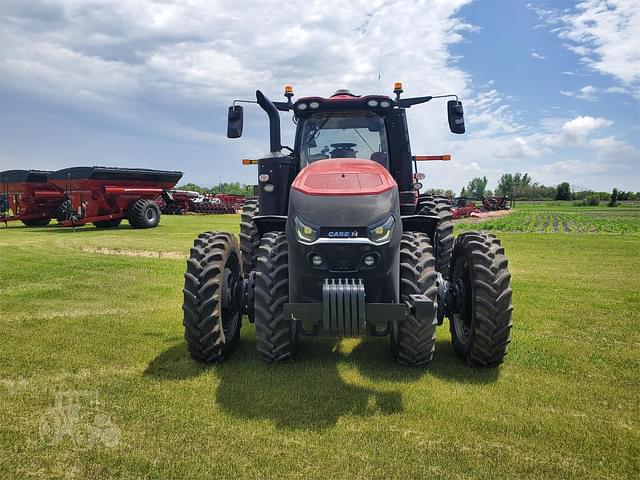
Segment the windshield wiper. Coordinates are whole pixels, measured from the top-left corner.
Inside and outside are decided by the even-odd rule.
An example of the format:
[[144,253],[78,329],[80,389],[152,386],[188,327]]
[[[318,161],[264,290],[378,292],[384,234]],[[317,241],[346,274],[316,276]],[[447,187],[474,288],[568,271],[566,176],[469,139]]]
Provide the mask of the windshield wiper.
[[316,131],[313,134],[313,135],[308,139],[307,144],[308,147],[311,143],[311,142],[316,140],[319,136],[323,127],[327,123],[330,118],[331,117],[327,117],[318,127]]
[[376,152],[374,150],[368,143],[365,139],[355,127],[354,130],[367,146],[372,152],[372,153]]

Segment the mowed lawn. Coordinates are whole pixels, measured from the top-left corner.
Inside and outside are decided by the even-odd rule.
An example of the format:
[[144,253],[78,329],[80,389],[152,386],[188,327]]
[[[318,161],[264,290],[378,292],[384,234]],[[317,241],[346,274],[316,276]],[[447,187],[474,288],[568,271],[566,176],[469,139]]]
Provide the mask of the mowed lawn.
[[640,469],[640,235],[577,233],[499,233],[510,259],[514,293],[514,337],[504,366],[494,370],[471,369],[454,358],[447,323],[440,328],[435,361],[426,369],[411,369],[391,363],[387,339],[342,340],[303,338],[300,354],[292,364],[266,365],[257,360],[253,325],[244,323],[240,348],[226,364],[203,367],[189,359],[182,337],[182,275],[192,238],[205,229],[238,231],[238,216],[163,217],[160,228],[134,231],[127,226],[105,232],[87,226],[74,232],[53,227],[32,230],[16,225],[0,231],[0,478],[381,478],[639,478]]

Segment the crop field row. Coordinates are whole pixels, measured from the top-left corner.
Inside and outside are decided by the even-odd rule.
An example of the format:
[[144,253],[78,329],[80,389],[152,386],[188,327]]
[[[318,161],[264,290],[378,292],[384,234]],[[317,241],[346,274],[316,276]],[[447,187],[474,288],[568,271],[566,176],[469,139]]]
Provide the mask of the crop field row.
[[[596,209],[584,210],[576,208],[569,210],[559,210],[539,211],[535,209],[529,209],[525,208],[514,211],[511,215],[490,220],[482,223],[482,230],[529,233],[589,233],[640,234],[640,209]],[[463,223],[458,226],[462,230],[478,228],[477,225]]]

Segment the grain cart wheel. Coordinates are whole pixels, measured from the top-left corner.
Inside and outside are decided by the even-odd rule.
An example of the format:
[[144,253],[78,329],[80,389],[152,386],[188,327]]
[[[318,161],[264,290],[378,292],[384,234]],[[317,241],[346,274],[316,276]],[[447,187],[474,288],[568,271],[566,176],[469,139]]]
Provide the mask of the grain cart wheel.
[[134,228],[152,228],[157,226],[160,220],[160,209],[152,200],[141,198],[129,206],[127,210],[127,218],[130,224]]
[[242,312],[233,298],[234,291],[241,278],[240,253],[236,238],[228,233],[205,232],[194,240],[194,245],[190,252],[185,275],[183,311],[184,315],[183,324],[185,328],[185,337],[190,354],[196,361],[208,363],[222,361],[235,349],[239,340]]
[[392,326],[391,337],[391,349],[392,355],[398,362],[406,365],[417,366],[429,363],[432,359],[435,348],[437,322],[437,274],[435,268],[436,261],[433,255],[433,251],[428,234],[414,232],[407,232],[402,235],[400,247],[400,291],[401,301],[412,303],[411,294],[425,294],[432,302],[430,313],[424,319],[418,319],[414,314],[409,314],[404,322],[397,322]]
[[255,281],[255,298],[254,302],[257,348],[262,360],[270,363],[287,361],[294,355],[298,333],[296,323],[284,317],[284,304],[288,302],[289,288],[288,261],[288,251],[286,235],[282,232],[271,232],[262,237],[258,253]]
[[46,218],[41,218],[25,220],[22,220],[22,222],[25,226],[30,227],[41,227],[46,226],[50,223],[51,219],[48,217],[44,217]]
[[122,219],[118,218],[119,219],[115,219],[100,221],[93,222],[93,225],[97,228],[111,228],[118,227],[120,224]]
[[243,274],[246,279],[249,275],[256,267],[258,251],[260,245],[260,237],[258,231],[254,222],[253,217],[259,214],[259,206],[258,199],[251,198],[246,200],[242,208],[240,228],[240,246],[242,257]]
[[442,197],[435,197],[432,199],[425,199],[418,213],[421,215],[429,215],[438,216],[440,219],[437,225],[435,235],[435,244],[436,270],[441,273],[444,278],[448,278],[450,260],[454,242],[452,215],[451,211],[451,207],[448,200]]
[[511,275],[508,270],[508,261],[500,241],[491,235],[474,232],[466,232],[456,238],[451,262],[450,277],[451,285],[449,289],[447,310],[449,314],[453,347],[457,355],[473,366],[493,367],[502,363],[507,352],[512,324],[512,290],[510,286]]

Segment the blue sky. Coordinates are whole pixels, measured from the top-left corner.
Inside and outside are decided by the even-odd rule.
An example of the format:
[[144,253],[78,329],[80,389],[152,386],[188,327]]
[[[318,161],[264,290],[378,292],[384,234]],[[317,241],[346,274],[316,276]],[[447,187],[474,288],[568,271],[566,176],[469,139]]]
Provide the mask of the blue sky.
[[[457,0],[443,1],[265,2],[193,0],[189,2],[138,0],[2,0],[0,12],[0,169],[19,168],[59,169],[72,165],[132,166],[184,170],[186,180],[210,186],[220,180],[255,183],[256,167],[241,167],[240,159],[259,155],[267,151],[267,123],[264,114],[248,106],[244,139],[225,139],[226,108],[234,98],[251,98],[256,87],[278,99],[285,83],[292,83],[298,95],[329,95],[337,88],[347,87],[362,94],[378,92],[378,70],[382,56],[381,91],[390,93],[394,80],[404,81],[406,95],[458,93],[466,106],[468,135],[456,137],[447,130],[444,102],[433,102],[408,111],[415,154],[452,153],[453,162],[422,165],[428,187],[458,189],[472,177],[486,175],[492,189],[503,172],[529,172],[535,180],[548,185],[568,181],[578,188],[640,190],[640,2],[632,0],[563,2]],[[284,115],[285,143],[290,143],[293,125]]]

